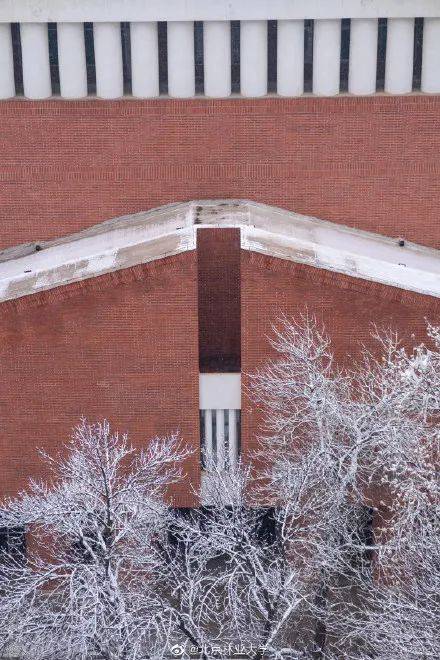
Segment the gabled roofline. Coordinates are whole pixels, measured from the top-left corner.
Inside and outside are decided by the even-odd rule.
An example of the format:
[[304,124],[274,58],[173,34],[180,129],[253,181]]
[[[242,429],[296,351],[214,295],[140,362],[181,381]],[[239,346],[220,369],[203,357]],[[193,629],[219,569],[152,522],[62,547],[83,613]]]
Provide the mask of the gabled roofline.
[[21,245],[0,252],[0,302],[34,294],[42,291],[196,249],[198,228],[206,227],[240,227],[242,249],[260,253],[427,295],[440,297],[440,251],[407,242],[402,247],[397,240],[246,200],[198,200],[168,205],[149,211],[112,219],[75,234],[51,241]]

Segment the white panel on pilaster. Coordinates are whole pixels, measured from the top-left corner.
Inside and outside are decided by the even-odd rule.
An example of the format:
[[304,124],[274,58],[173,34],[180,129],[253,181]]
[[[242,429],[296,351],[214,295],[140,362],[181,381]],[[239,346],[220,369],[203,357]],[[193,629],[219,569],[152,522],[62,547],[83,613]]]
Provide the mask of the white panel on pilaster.
[[318,95],[327,96],[332,96],[339,93],[340,69],[341,29],[341,20],[315,20],[314,25],[313,71],[313,93]]
[[241,375],[238,373],[213,373],[211,374],[199,374],[199,405],[200,409],[241,409]]
[[123,75],[121,34],[120,23],[107,22],[105,23],[94,23],[93,28],[94,40],[96,79],[96,88],[98,97],[109,99],[116,98],[123,96]]
[[60,93],[63,98],[81,98],[87,96],[87,74],[84,35],[84,27],[82,23],[58,23],[57,28],[58,55],[59,63],[60,87]]
[[204,23],[203,33],[204,51],[204,87],[205,95],[209,97],[228,97],[231,93],[231,30],[229,21],[212,21]]
[[158,31],[157,22],[146,23],[148,22],[130,23],[131,52],[132,92],[133,96],[146,98],[151,97],[157,97],[159,94],[159,66],[158,43]]
[[424,18],[423,41],[422,74],[421,81],[421,91],[428,93],[436,93],[440,92],[440,18]]
[[353,94],[360,95],[366,95],[375,93],[376,89],[377,56],[378,34],[378,19],[352,19],[350,31],[350,47],[349,66],[348,91]]
[[240,76],[241,94],[246,97],[255,97],[267,95],[268,56],[267,21],[241,21],[240,30]]
[[194,48],[194,24],[191,20],[187,22],[168,22],[167,27],[168,57],[168,92],[170,96],[175,97],[187,98],[195,95],[195,71]]
[[13,63],[13,53],[12,46],[11,27],[9,23],[0,24],[0,98],[5,99],[15,96],[14,68]]
[[413,62],[414,36],[414,18],[393,18],[388,20],[387,35],[385,76],[385,91],[394,94],[402,94],[412,92]]
[[21,23],[20,28],[22,55],[24,96],[33,99],[41,99],[50,97],[52,93],[49,60],[48,35],[48,28],[47,23]]
[[302,94],[304,89],[304,21],[300,20],[296,21],[278,20],[277,41],[277,93],[284,96],[298,96]]

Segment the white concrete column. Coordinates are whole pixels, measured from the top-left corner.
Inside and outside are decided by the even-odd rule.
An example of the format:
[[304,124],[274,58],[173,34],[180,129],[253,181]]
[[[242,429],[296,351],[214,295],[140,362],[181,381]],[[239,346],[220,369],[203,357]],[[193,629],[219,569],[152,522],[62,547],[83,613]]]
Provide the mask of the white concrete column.
[[402,94],[412,92],[413,62],[414,36],[414,18],[393,18],[388,20],[385,75],[385,92],[396,94]]
[[159,66],[158,43],[158,31],[157,22],[134,22],[130,24],[131,54],[132,95],[136,97],[157,97],[159,94]]
[[57,28],[58,51],[60,84],[60,93],[63,98],[81,98],[87,96],[87,74],[84,35],[84,28],[82,23],[58,23]]
[[228,412],[228,418],[229,440],[229,464],[231,467],[235,467],[237,463],[238,455],[238,448],[237,425],[237,415],[238,411],[229,409]]
[[205,445],[204,449],[205,453],[205,464],[208,468],[213,460],[213,436],[212,432],[213,426],[213,419],[212,421],[213,413],[215,416],[215,411],[208,409],[205,412],[205,436],[204,434],[205,441]]
[[327,96],[332,96],[339,93],[340,73],[341,28],[341,20],[337,19],[329,20],[315,20],[314,25],[313,71],[313,93],[318,95]]
[[350,49],[349,64],[348,91],[353,94],[360,95],[366,95],[375,93],[376,89],[377,56],[378,34],[378,19],[352,19],[350,31]]
[[277,45],[277,93],[284,96],[298,96],[302,94],[304,90],[304,20],[295,21],[291,20],[278,20]]
[[240,68],[241,94],[246,97],[255,97],[267,95],[268,56],[267,21],[241,21],[240,38]]
[[195,96],[195,70],[194,47],[194,24],[192,21],[182,22],[174,22],[170,21],[167,25],[168,57],[168,92],[170,96],[185,98]]
[[205,95],[209,97],[228,97],[231,93],[231,29],[229,21],[209,21],[204,23],[203,31],[204,53],[204,87]]
[[212,412],[216,415],[216,440],[217,462],[217,466],[220,471],[225,470],[225,411],[222,409],[218,409]]
[[440,18],[424,18],[423,41],[422,74],[421,79],[421,91],[427,93],[436,93],[440,92]]
[[48,28],[47,23],[21,23],[20,28],[22,55],[24,95],[29,98],[36,99],[49,98],[52,93],[49,60],[48,37]]
[[0,98],[3,99],[9,98],[15,96],[14,68],[13,63],[13,55],[12,44],[11,27],[9,23],[0,24]]
[[93,26],[95,58],[96,82],[97,96],[103,98],[111,99],[123,96],[123,79],[122,48],[120,23],[114,22],[105,22],[101,23],[97,22]]

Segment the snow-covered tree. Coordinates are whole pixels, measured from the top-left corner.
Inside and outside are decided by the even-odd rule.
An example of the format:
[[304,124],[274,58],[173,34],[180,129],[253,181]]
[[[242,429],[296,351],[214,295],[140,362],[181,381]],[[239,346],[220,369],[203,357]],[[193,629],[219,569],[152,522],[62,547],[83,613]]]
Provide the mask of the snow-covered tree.
[[439,477],[440,455],[440,329],[428,325],[429,346],[419,345],[409,355],[398,343],[394,336],[377,337],[382,347],[382,358],[377,360],[369,356],[362,383],[367,404],[378,407],[374,396],[380,393],[382,429],[376,424],[375,460],[371,462],[381,485],[383,497],[383,526],[376,531],[378,536],[377,571],[379,576],[366,597],[362,632],[375,658],[386,660],[405,658],[409,660],[437,658],[440,645],[440,481]]
[[53,474],[49,484],[31,483],[30,491],[4,503],[0,513],[0,526],[13,528],[26,527],[31,541],[25,558],[12,554],[0,557],[0,651],[13,646],[23,658],[99,658],[120,660],[145,657],[145,649],[162,645],[169,632],[169,614],[153,587],[158,561],[157,544],[168,535],[169,512],[163,497],[166,488],[180,476],[180,464],[188,453],[175,437],[152,440],[144,450],[136,452],[125,437],[111,432],[108,423],[89,425],[84,421],[75,430],[70,442],[58,458],[43,455]]
[[286,320],[277,328],[272,342],[277,357],[252,376],[250,393],[263,423],[252,460],[222,472],[209,460],[204,505],[193,510],[175,511],[166,506],[164,493],[169,484],[179,478],[179,465],[188,453],[175,438],[154,441],[139,455],[105,425],[79,426],[64,458],[49,460],[55,480],[46,486],[33,484],[31,492],[3,505],[0,526],[27,527],[33,543],[24,562],[10,557],[0,569],[0,638],[5,646],[14,641],[25,657],[40,658],[156,658],[169,657],[174,645],[206,660],[244,651],[251,660],[290,658],[410,660],[436,658],[440,644],[439,480],[440,436],[440,331],[429,325],[427,344],[406,351],[393,333],[373,331],[376,347],[345,369],[336,364],[328,337],[314,319],[306,317],[297,323]]
[[[372,352],[364,349],[361,361],[344,370],[336,367],[329,340],[314,320],[306,317],[299,323],[286,321],[276,330],[273,345],[279,357],[253,377],[253,396],[262,409],[265,425],[259,452],[263,491],[276,504],[284,535],[282,541],[299,570],[299,583],[311,587],[303,602],[306,620],[315,620],[314,653],[324,657],[374,657],[390,659],[432,657],[438,654],[440,622],[439,519],[440,495],[438,473],[440,453],[440,329],[428,326],[429,346],[422,344],[407,352],[392,332],[372,332],[377,348]],[[375,519],[374,539],[371,528],[371,513]]]

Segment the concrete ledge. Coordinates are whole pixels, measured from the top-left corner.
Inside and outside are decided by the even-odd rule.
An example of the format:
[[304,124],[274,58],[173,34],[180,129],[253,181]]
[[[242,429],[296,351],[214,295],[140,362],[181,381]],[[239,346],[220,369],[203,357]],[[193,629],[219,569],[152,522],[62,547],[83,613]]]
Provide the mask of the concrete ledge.
[[440,298],[440,251],[407,242],[401,246],[397,240],[245,200],[205,200],[173,204],[149,211],[113,219],[76,234],[47,242],[26,244],[0,251],[0,302],[17,298],[147,262],[196,249],[197,229],[205,227],[240,227],[242,249],[296,262]]
[[239,20],[299,19],[406,17],[440,17],[439,0],[190,0],[0,0],[0,22],[85,22],[154,21]]

